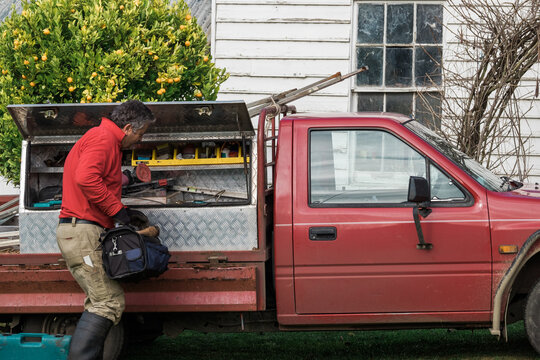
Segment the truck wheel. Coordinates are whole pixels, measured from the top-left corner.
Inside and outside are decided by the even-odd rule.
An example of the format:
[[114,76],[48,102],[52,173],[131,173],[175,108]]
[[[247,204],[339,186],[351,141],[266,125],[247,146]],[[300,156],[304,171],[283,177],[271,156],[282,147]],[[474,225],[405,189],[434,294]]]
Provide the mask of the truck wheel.
[[535,350],[540,354],[540,281],[538,281],[529,294],[527,300],[525,308],[524,319],[524,323],[526,332],[530,343]]
[[122,319],[127,333],[127,341],[130,343],[150,344],[157,338],[163,334],[163,321],[158,315],[152,314],[125,314]]

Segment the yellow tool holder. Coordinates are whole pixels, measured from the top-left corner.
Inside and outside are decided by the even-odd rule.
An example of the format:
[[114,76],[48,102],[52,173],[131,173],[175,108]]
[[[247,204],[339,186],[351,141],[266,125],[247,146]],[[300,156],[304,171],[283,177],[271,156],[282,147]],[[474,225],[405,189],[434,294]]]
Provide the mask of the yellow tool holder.
[[[165,159],[163,160],[157,159],[157,151],[152,149],[152,158],[149,160],[141,159],[137,159],[136,154],[136,150],[132,150],[132,156],[131,163],[133,167],[140,163],[144,163],[149,166],[180,166],[203,165],[215,165],[236,164],[240,164],[244,163],[244,159],[242,155],[242,150],[241,146],[238,146],[238,157],[221,157],[221,147],[215,147],[215,153],[216,157],[212,158],[199,158],[199,151],[203,149],[196,147],[195,150],[195,159],[176,159],[178,152],[178,147],[175,147],[173,153],[173,159]],[[247,157],[246,162],[250,161],[250,157]]]

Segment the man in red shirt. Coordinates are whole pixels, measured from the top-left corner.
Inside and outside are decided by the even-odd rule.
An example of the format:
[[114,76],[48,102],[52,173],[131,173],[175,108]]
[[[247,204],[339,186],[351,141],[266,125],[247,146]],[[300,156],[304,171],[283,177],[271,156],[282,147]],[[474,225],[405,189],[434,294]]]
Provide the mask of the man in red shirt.
[[107,277],[103,268],[99,238],[104,229],[113,227],[115,222],[125,224],[131,222],[128,211],[121,202],[122,178],[121,164],[122,151],[139,142],[151,123],[155,121],[153,114],[141,101],[131,100],[116,107],[112,112],[109,119],[103,117],[100,125],[89,130],[79,139],[70,152],[65,161],[63,178],[63,193],[59,224],[57,230],[57,242],[64,258],[71,273],[86,295],[83,312],[71,341],[69,359],[81,360],[102,359],[104,341],[112,325],[118,324],[125,306],[124,293],[120,285]]

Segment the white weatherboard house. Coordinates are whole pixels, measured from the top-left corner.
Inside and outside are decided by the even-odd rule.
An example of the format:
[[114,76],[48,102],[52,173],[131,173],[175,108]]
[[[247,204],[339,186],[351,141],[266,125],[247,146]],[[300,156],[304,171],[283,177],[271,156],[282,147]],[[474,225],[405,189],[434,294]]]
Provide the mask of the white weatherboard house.
[[[435,61],[452,62],[448,49],[458,43],[440,22],[455,27],[460,25],[448,8],[446,1],[308,0],[212,0],[211,44],[214,60],[218,66],[227,68],[231,76],[221,87],[220,100],[243,99],[248,102],[293,88],[300,88],[337,72],[347,73],[367,64],[370,70],[356,78],[352,78],[294,102],[298,111],[349,111],[366,110],[389,111],[413,115],[423,121],[423,106],[417,95],[421,90],[437,95],[436,89],[427,86],[426,73],[434,74],[433,81],[441,83],[442,78],[437,76]],[[529,164],[532,168],[527,181],[540,181],[540,99],[534,98],[536,74],[532,71],[521,82],[519,91],[524,108],[529,109],[521,131],[530,138]],[[432,105],[437,106],[436,95]]]
[[[290,89],[303,87],[339,71],[344,74],[354,70],[363,65],[368,65],[370,70],[357,78],[349,79],[294,102],[299,111],[351,111],[364,110],[391,111],[413,115],[422,120],[422,102],[418,101],[417,92],[430,91],[436,105],[437,91],[426,86],[425,72],[435,74],[437,70],[433,60],[449,63],[453,61],[447,50],[457,43],[441,23],[455,27],[460,25],[448,8],[448,1],[340,0],[186,0],[198,22],[209,35],[212,54],[217,66],[227,68],[231,77],[222,85],[219,100],[244,100],[248,102]],[[522,96],[523,107],[529,109],[522,130],[525,136],[530,136],[529,166],[533,168],[527,181],[540,181],[540,99],[533,98],[536,75],[532,72],[521,81],[519,92]],[[20,0],[0,0],[0,17],[4,17],[10,12],[12,3],[20,11]],[[442,81],[440,77],[434,76],[433,81]]]

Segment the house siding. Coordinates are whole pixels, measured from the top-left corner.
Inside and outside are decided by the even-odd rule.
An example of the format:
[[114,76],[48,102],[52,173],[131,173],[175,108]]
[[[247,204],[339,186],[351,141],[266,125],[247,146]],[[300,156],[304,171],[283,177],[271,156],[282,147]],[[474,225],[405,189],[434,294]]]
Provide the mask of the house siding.
[[[342,0],[328,1],[288,0],[213,0],[213,41],[212,52],[217,66],[227,68],[231,77],[222,85],[219,100],[241,99],[248,102],[293,88],[299,88],[337,72],[346,73],[355,69],[353,35],[354,2]],[[531,169],[527,181],[540,182],[540,99],[534,97],[538,65],[522,79],[518,94],[520,99],[519,106],[527,112],[521,126],[522,135],[529,137],[529,150],[528,165]],[[352,78],[294,102],[299,111],[354,111],[356,107],[351,104],[353,79]],[[453,58],[450,50],[459,47],[459,41],[445,30],[444,45],[444,63],[462,72],[474,70],[475,62],[466,63]],[[446,25],[455,29],[462,25],[447,7],[444,16]],[[512,167],[512,158],[505,163],[505,168]],[[513,139],[509,139],[510,147]]]
[[[230,78],[222,85],[218,100],[242,99],[249,102],[266,96],[313,83],[337,72],[346,73],[351,69],[352,0],[317,1],[319,2],[297,0],[293,1],[214,0],[212,53],[217,66],[227,68]],[[348,111],[350,104],[350,79],[294,102],[299,111]]]

